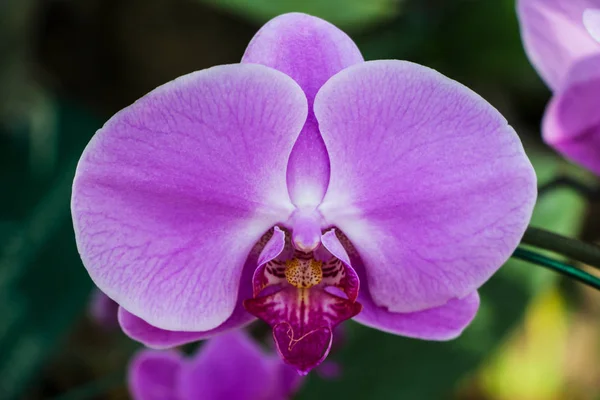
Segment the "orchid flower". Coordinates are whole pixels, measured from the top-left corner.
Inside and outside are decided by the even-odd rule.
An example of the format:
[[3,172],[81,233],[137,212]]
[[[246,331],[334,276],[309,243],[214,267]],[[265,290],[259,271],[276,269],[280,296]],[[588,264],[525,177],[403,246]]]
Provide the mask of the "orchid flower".
[[547,107],[542,124],[542,132],[545,142],[570,159],[600,175],[600,115],[599,111],[600,96],[600,0],[519,0],[517,8],[525,49],[532,63],[553,93],[552,99]]
[[276,356],[267,354],[241,330],[227,333],[209,340],[192,358],[184,357],[181,353],[173,351],[141,350],[133,359],[129,366],[128,381],[130,392],[134,400],[277,400],[284,400],[298,390],[302,380],[292,367],[285,364]]
[[447,340],[458,336],[474,317],[479,305],[478,288],[507,260],[521,239],[530,218],[536,196],[536,177],[517,135],[498,111],[469,89],[431,69],[407,61],[385,60],[365,62],[353,41],[336,27],[318,18],[296,13],[279,16],[266,24],[251,41],[240,64],[225,65],[191,73],[159,87],[112,117],[93,137],[80,159],[73,187],[72,210],[77,244],[84,264],[96,285],[120,305],[119,320],[125,333],[151,347],[167,348],[242,327],[257,317],[271,325],[276,346],[283,359],[304,374],[326,359],[335,327],[347,318],[393,334],[431,340]]

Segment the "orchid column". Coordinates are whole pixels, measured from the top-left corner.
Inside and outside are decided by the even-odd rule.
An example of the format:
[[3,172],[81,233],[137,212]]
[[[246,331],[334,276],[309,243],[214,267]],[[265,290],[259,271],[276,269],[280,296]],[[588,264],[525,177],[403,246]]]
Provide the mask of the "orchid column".
[[241,64],[219,66],[187,75],[161,86],[111,118],[94,137],[81,157],[74,184],[72,206],[77,243],[85,266],[97,286],[120,305],[120,324],[128,335],[152,347],[168,347],[208,337],[243,326],[257,317],[270,324],[279,354],[303,375],[323,361],[331,346],[334,326],[349,318],[387,332],[429,340],[446,340],[458,336],[474,317],[479,304],[477,290],[506,260],[516,247],[528,223],[536,197],[535,176],[516,133],[493,107],[472,91],[426,67],[398,60],[364,61],[352,40],[328,22],[303,14],[285,14],[267,23],[250,43]]

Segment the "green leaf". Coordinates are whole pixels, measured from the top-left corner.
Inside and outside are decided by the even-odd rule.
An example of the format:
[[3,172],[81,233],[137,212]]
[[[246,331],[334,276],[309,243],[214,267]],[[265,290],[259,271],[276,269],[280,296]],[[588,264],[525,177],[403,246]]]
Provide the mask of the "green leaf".
[[444,22],[436,32],[435,43],[439,60],[442,64],[442,69],[461,82],[480,80],[488,84],[500,82],[516,87],[522,86],[532,90],[543,90],[543,85],[525,54],[521,38],[514,0],[497,0],[495,1],[461,1],[451,2],[452,6],[448,8]]
[[[482,301],[481,307],[475,320],[458,339],[447,342],[430,342],[404,338],[388,334],[353,323],[349,325],[349,342],[334,358],[342,363],[343,377],[336,381],[323,381],[313,374],[300,395],[300,399],[325,398],[352,398],[417,400],[447,398],[460,382],[480,365],[503,341],[506,335],[521,321],[525,308],[537,291],[553,282],[556,277],[552,272],[527,263],[511,259],[480,290]],[[558,190],[540,199],[535,210],[532,224],[567,235],[575,235],[579,229],[585,204],[577,195],[567,190]],[[541,182],[550,179],[562,170],[562,161],[555,157],[544,154],[532,153],[531,157]]]
[[301,12],[320,17],[344,29],[360,30],[379,22],[391,19],[398,13],[398,0],[371,0],[367,1],[361,0],[288,0],[284,1],[276,0],[199,0],[206,3],[240,15],[254,22],[261,24],[278,15],[291,12]]
[[71,188],[76,162],[86,141],[100,125],[99,121],[78,110],[61,107],[58,114],[60,135],[65,145],[60,149],[68,155],[57,177],[53,180],[49,190],[40,198],[38,204],[22,222],[11,224],[11,231],[2,233],[3,241],[0,250],[0,316],[0,392],[3,400],[21,398],[52,352],[60,348],[59,344],[69,331],[76,319],[82,316],[92,284],[81,263],[75,244],[70,215],[70,200]]

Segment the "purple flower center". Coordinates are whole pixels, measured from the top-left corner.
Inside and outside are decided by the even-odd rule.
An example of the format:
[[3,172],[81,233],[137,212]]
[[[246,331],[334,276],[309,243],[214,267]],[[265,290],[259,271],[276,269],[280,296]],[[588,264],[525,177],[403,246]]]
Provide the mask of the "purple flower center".
[[[356,301],[359,290],[359,279],[352,267],[333,255],[319,239],[315,246],[309,246],[314,250],[306,251],[298,249],[308,247],[297,244],[296,235],[276,229],[266,245],[262,254],[269,253],[284,234],[285,244],[277,256],[267,261],[260,264],[254,274],[253,281],[253,298],[245,300],[243,304],[247,311],[268,323],[273,329],[273,335],[278,351],[286,362],[296,367],[301,374],[305,374],[324,360],[330,350],[333,338],[333,329],[342,322],[357,315],[362,310],[362,305]],[[339,241],[337,236],[332,236]]]

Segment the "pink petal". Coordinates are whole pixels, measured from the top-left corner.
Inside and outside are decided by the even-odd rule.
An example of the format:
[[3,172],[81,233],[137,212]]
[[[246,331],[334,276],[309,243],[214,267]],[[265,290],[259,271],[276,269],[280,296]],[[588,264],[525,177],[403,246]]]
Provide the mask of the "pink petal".
[[542,130],[544,139],[547,143],[573,161],[600,175],[600,51],[598,55],[584,59],[573,66],[562,88],[556,92],[546,111],[544,118]]
[[274,229],[264,235],[251,251],[247,259],[242,273],[236,306],[232,314],[227,320],[217,327],[206,331],[174,331],[166,330],[155,327],[138,317],[128,312],[123,308],[119,308],[119,322],[125,334],[149,347],[161,349],[172,347],[209,338],[221,333],[240,328],[253,321],[255,317],[248,313],[243,306],[243,300],[252,297],[253,292],[251,280],[255,274],[256,264],[261,265],[278,256],[285,243],[285,234],[277,226]]
[[339,240],[334,229],[332,229],[322,235],[321,240],[323,246],[335,257],[323,265],[323,284],[330,286],[334,286],[342,290],[346,295],[350,301],[354,302],[358,297],[360,286],[360,280],[357,274],[351,264],[348,254]]
[[[584,25],[591,36],[598,42],[600,42],[600,9],[586,9],[583,14],[583,21]],[[597,4],[600,6],[600,3]]]
[[444,305],[452,298],[462,298],[475,291],[506,261],[518,244],[530,219],[536,196],[536,177],[517,135],[496,110],[472,91],[432,70],[409,62],[384,60],[365,63],[348,68],[328,80],[315,99],[315,112],[331,159],[331,181],[320,210],[329,224],[337,227],[347,236],[365,262],[369,290],[375,303],[394,312],[407,313]]
[[278,276],[271,273],[271,269],[285,268],[282,263],[274,259],[284,250],[286,241],[285,233],[277,227],[274,227],[274,231],[273,235],[265,246],[258,260],[258,266],[254,272],[252,278],[252,284],[253,290],[251,296],[239,297],[244,299],[256,296],[266,287],[270,285],[278,285],[281,281]]
[[472,321],[476,314],[479,307],[479,294],[475,292],[465,298],[449,300],[445,305],[411,313],[395,313],[376,305],[370,297],[369,293],[365,290],[359,295],[359,301],[363,306],[362,312],[353,318],[359,323],[390,333],[415,338],[429,340],[449,340],[458,337],[462,332]]
[[187,365],[183,368],[181,376],[181,392],[184,396],[184,400],[202,399],[211,400],[229,399],[244,400],[265,399],[284,400],[276,395],[280,393],[279,370],[273,361],[273,357],[267,355],[242,331],[233,331],[226,334],[215,337],[200,349],[198,355]]
[[222,324],[233,312],[244,262],[252,247],[265,231],[278,221],[288,219],[292,210],[283,173],[293,145],[307,116],[306,97],[294,81],[280,72],[258,65],[227,65],[196,72],[161,86],[114,116],[94,137],[84,152],[78,166],[73,189],[72,208],[77,244],[87,270],[98,287],[130,312],[160,329],[194,331],[210,330]]
[[300,207],[318,205],[325,192],[329,178],[329,162],[326,149],[319,132],[312,108],[313,99],[320,87],[332,76],[344,68],[364,61],[355,43],[343,32],[331,24],[321,19],[300,13],[290,13],[274,18],[261,28],[249,44],[242,60],[243,63],[258,63],[274,68],[285,73],[294,79],[302,88],[306,94],[309,104],[309,114],[302,132],[295,145],[288,164],[287,177],[290,195],[294,204]]
[[138,352],[129,365],[128,380],[128,384],[131,396],[135,400],[181,400],[178,391],[178,381],[183,362],[182,357],[179,353],[173,352],[163,352],[151,350],[143,350]]
[[126,335],[150,348],[159,349],[169,348],[201,340],[207,339],[219,334],[241,328],[256,319],[244,309],[241,303],[239,303],[232,314],[227,320],[217,327],[207,331],[194,332],[176,331],[171,331],[162,329],[155,327],[138,317],[128,312],[124,308],[119,308],[118,315],[119,324]]
[[349,36],[332,24],[322,19],[302,13],[287,13],[272,19],[261,28],[250,42],[242,59],[242,63],[253,63],[265,65],[283,72],[294,79],[303,88],[310,105],[323,84],[332,76],[348,66],[363,62],[362,56],[356,45]]
[[[428,340],[448,340],[456,338],[471,322],[475,316],[479,307],[479,293],[474,292],[462,299],[451,299],[445,305],[411,313],[401,313],[391,312],[387,308],[378,306],[373,300],[365,283],[357,300],[363,305],[362,311],[354,317],[354,320],[364,325],[393,334]],[[355,270],[362,280],[366,282],[366,273],[364,264],[351,244],[347,243],[347,239],[340,235],[352,256],[342,257],[346,263],[354,265]],[[341,333],[338,328],[337,337]]]
[[588,8],[598,8],[598,0],[518,0],[517,8],[525,49],[531,61],[547,84],[553,90],[557,90],[562,84],[571,65],[582,58],[600,51],[600,45],[592,39],[583,24],[582,17],[584,10]]

